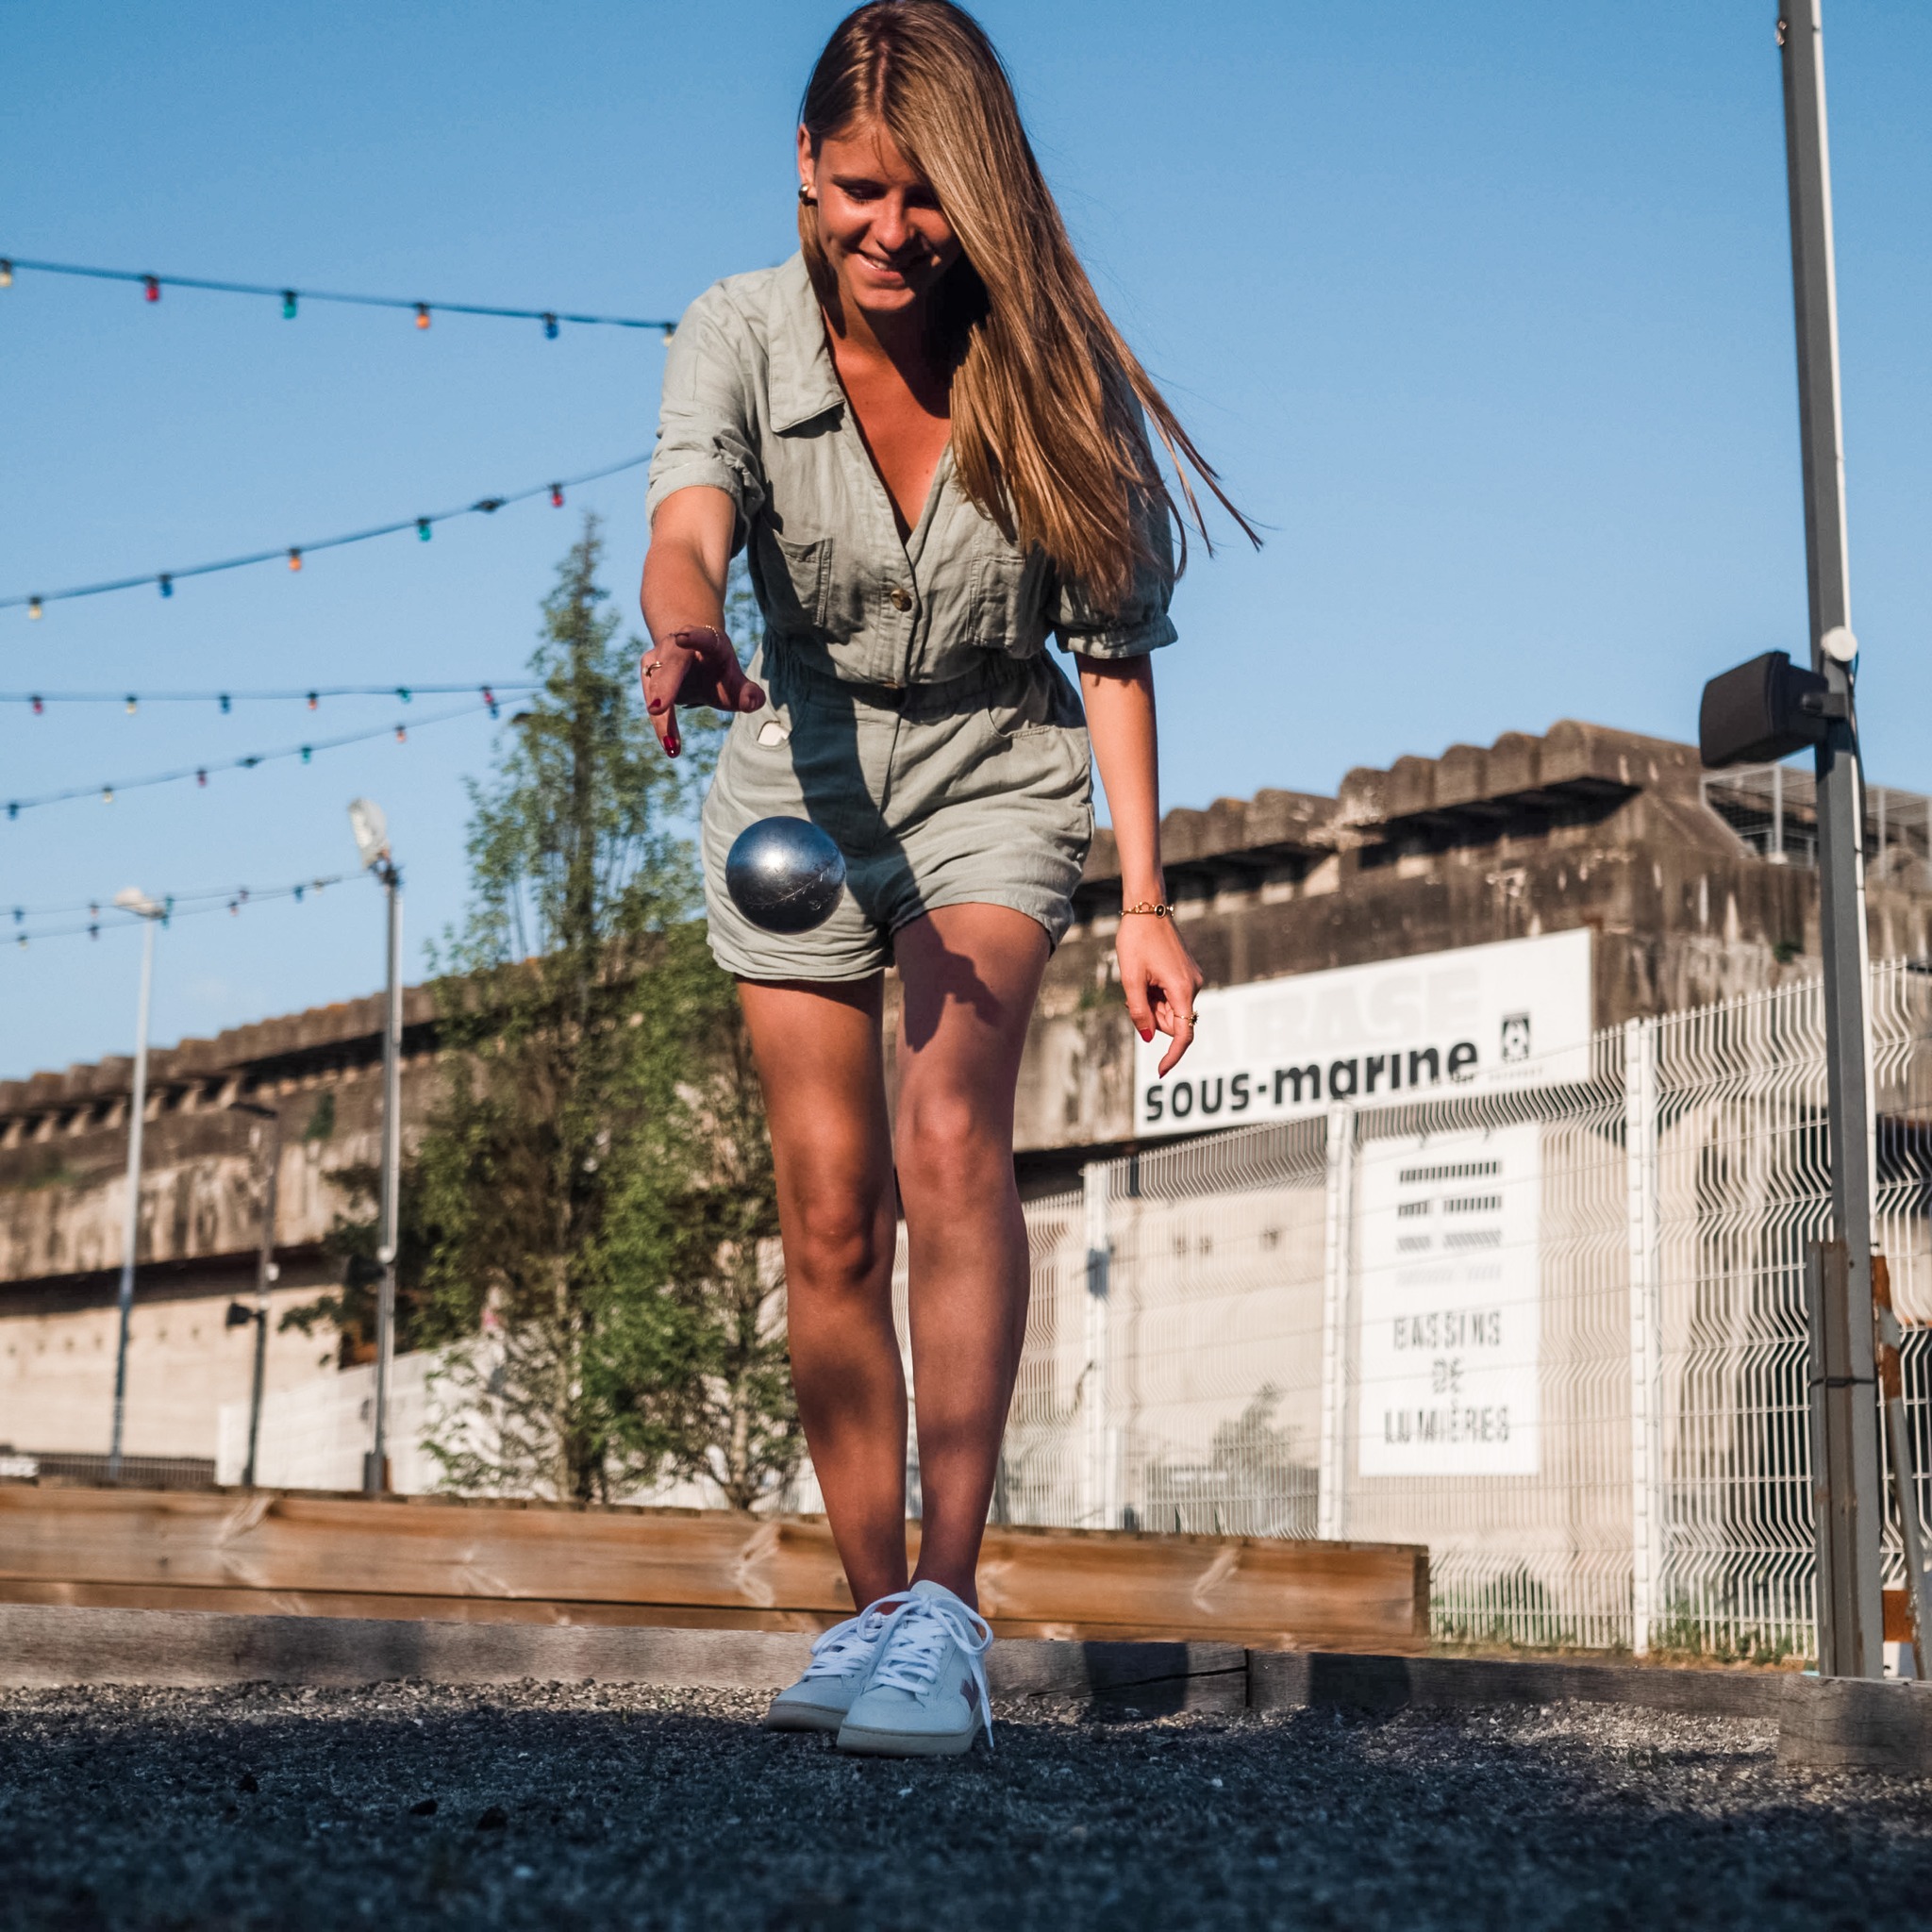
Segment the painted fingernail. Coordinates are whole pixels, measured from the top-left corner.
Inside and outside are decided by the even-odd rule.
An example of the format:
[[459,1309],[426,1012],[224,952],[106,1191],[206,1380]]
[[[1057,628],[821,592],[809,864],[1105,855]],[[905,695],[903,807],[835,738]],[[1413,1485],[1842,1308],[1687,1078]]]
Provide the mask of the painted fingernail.
[[667,741],[666,747],[668,755],[674,758],[679,755],[681,747],[680,741],[675,739]]
[[1144,1043],[1151,1043],[1154,1038],[1154,1032],[1150,1029],[1141,1031],[1141,1038]]

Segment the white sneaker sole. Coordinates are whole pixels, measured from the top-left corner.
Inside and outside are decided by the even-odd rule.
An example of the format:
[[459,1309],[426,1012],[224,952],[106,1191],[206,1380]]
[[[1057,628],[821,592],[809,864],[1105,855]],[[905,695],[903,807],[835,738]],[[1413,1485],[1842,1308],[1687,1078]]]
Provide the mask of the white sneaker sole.
[[855,1726],[848,1722],[839,1727],[836,1748],[850,1754],[897,1757],[962,1756],[971,1750],[981,1727],[977,1722],[965,1732],[904,1731]]

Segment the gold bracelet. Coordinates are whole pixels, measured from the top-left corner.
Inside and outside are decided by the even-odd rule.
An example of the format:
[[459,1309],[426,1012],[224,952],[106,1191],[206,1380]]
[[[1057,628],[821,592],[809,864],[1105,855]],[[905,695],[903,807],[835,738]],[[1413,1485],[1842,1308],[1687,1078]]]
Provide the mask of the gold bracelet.
[[1174,908],[1171,904],[1144,902],[1131,906],[1123,906],[1122,916],[1145,915],[1172,919],[1174,915]]

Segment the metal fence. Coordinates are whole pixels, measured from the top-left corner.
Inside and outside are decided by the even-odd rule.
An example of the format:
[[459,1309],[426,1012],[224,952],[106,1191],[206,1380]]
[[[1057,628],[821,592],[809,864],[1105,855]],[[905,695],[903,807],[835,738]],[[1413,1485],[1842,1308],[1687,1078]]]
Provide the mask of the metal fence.
[[[1333,1109],[1324,1118],[1241,1131],[1090,1167],[1082,1190],[1031,1203],[1034,1305],[994,1514],[1013,1522],[1415,1541],[1430,1545],[1439,1636],[1773,1655],[1813,1648],[1813,1563],[1803,1259],[1828,1220],[1823,1019],[1816,982],[1598,1034],[1587,1071],[1409,1105]],[[1932,1320],[1932,978],[1922,964],[1894,961],[1873,970],[1878,1224],[1903,1317]],[[1916,1335],[1906,1351],[1917,1468],[1927,1468],[1926,1346]]]
[[[1585,1057],[1515,1067],[1513,1084],[1243,1129],[1090,1166],[1080,1189],[1028,1204],[1033,1291],[1023,1362],[993,1505],[997,1522],[1413,1541],[1428,1544],[1440,1637],[1772,1656],[1814,1650],[1814,1572],[1803,1257],[1828,1222],[1823,1016],[1816,981],[1597,1034]],[[1872,971],[1877,1224],[1902,1319],[1932,1323],[1932,966],[1895,960]],[[271,1398],[263,1419],[262,1480],[303,1486],[357,1483],[371,1393],[365,1370]],[[417,1441],[426,1424],[429,1357],[400,1357],[390,1432],[398,1488],[433,1488],[438,1474]],[[1915,1467],[1932,1464],[1927,1341],[1914,1333],[1905,1353]],[[245,1452],[245,1405],[224,1412],[220,1469],[233,1481]],[[783,1507],[823,1507],[808,1465]],[[688,1485],[636,1500],[705,1504],[709,1494]],[[903,1233],[895,1294],[906,1334]],[[1903,1574],[1891,1536],[1887,1580]],[[916,1447],[908,1490],[918,1510]]]

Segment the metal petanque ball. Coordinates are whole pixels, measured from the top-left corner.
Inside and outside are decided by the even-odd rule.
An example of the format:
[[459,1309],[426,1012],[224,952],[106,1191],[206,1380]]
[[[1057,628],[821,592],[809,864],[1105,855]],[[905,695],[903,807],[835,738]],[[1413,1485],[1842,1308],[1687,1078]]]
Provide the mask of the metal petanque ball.
[[822,924],[832,912],[846,880],[846,863],[838,847],[824,832],[808,820],[780,816],[763,819],[747,827],[733,843],[726,861],[725,884],[731,899],[747,919],[767,931],[789,934],[803,933]]

